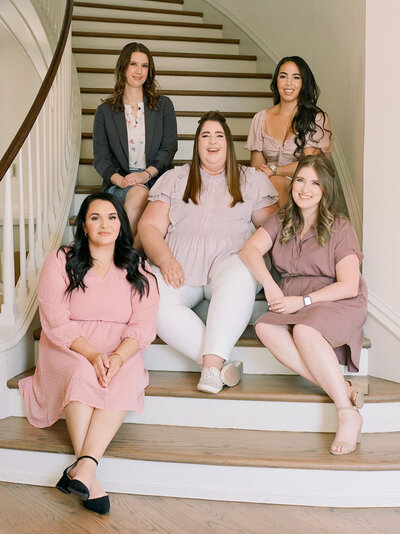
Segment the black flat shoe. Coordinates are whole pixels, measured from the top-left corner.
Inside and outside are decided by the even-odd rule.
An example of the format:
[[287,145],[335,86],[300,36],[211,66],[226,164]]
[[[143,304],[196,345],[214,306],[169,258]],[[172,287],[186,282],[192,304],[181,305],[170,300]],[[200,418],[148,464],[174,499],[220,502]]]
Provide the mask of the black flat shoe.
[[65,474],[68,479],[68,485],[67,489],[76,496],[83,501],[87,501],[90,496],[90,492],[88,487],[81,481],[74,478],[73,479],[69,478],[68,473],[78,462],[84,458],[88,458],[94,461],[97,466],[100,463],[92,456],[85,456],[80,456],[76,461],[76,462],[66,469],[61,479],[63,479]]
[[68,475],[69,471],[74,467],[76,466],[77,462],[76,460],[74,463],[67,467],[64,471],[62,476],[55,486],[57,489],[66,494],[70,494],[71,493],[69,489],[68,490],[68,486],[71,481],[70,477]]
[[107,495],[102,497],[91,499],[89,499],[83,502],[84,507],[89,510],[99,514],[104,514],[102,515],[109,513],[110,509],[110,503],[109,496]]

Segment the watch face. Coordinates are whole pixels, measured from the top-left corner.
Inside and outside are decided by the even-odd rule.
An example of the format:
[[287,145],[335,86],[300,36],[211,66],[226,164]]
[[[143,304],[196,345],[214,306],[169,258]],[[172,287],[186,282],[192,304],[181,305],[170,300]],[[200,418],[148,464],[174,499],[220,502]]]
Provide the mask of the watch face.
[[305,296],[304,298],[304,302],[305,306],[311,305],[312,303],[311,297],[309,296]]

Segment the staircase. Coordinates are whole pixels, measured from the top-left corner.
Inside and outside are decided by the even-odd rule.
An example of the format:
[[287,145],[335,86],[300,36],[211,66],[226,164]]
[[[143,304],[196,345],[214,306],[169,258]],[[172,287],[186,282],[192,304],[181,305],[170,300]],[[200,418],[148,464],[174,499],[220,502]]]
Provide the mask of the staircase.
[[[255,339],[252,328],[248,327],[234,349],[232,359],[243,359],[245,376],[236,388],[226,388],[216,396],[197,392],[198,367],[157,339],[145,353],[146,365],[150,372],[150,385],[147,389],[143,414],[129,413],[99,467],[99,477],[107,491],[222,500],[347,507],[399,506],[400,384],[368,376],[368,339],[363,345],[360,373],[369,381],[369,394],[362,412],[364,422],[362,443],[354,454],[334,458],[328,451],[336,426],[335,409],[329,398],[319,389],[281,366]],[[73,28],[73,49],[80,79],[82,102],[82,140],[80,165],[71,216],[75,215],[84,196],[100,189],[101,179],[92,166],[92,128],[94,112],[101,99],[110,94],[113,84],[113,69],[122,46],[131,41],[141,41],[153,52],[161,92],[170,96],[177,110],[179,141],[175,164],[182,164],[191,158],[194,134],[200,114],[211,109],[223,111],[232,130],[238,159],[247,163],[250,155],[243,147],[254,113],[272,104],[267,90],[271,74],[258,72],[256,56],[241,54],[238,39],[223,38],[221,25],[203,23],[202,12],[185,10],[183,0],[104,0],[100,2],[75,2]],[[27,423],[22,399],[17,389],[17,380],[32,373],[32,369],[8,381],[9,417],[0,421],[0,480],[53,486],[66,465],[72,462],[72,448],[63,419],[48,429],[35,429]],[[265,310],[265,301],[258,297],[251,322]],[[202,318],[206,316],[207,306],[204,301],[196,310]],[[64,239],[72,238],[68,227]],[[196,3],[200,9],[206,4],[200,0]]]

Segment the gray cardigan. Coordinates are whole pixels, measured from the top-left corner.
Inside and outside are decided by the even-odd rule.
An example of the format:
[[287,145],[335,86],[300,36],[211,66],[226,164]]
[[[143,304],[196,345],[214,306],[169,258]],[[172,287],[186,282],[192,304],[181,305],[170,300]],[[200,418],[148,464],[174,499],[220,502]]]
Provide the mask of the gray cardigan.
[[[93,131],[93,138],[94,166],[103,179],[102,191],[111,185],[110,178],[115,172],[124,176],[129,173],[129,161],[127,131],[124,111],[114,113],[108,103],[103,103],[97,108],[94,120]],[[151,110],[147,105],[147,98],[144,96],[145,118],[145,144],[146,166],[154,166],[158,171],[158,175],[147,183],[151,187],[159,176],[172,167],[172,161],[177,149],[177,127],[174,107],[170,99],[161,95],[157,101],[157,110]]]

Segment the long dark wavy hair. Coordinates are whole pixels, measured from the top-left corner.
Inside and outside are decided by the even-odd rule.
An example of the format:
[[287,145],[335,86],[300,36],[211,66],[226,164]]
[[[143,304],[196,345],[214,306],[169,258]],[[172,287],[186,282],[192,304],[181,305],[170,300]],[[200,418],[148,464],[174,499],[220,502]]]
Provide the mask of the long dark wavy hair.
[[324,246],[327,244],[330,238],[333,225],[337,217],[345,217],[341,211],[339,205],[339,193],[334,168],[329,159],[319,154],[306,156],[300,159],[289,188],[289,199],[286,207],[280,210],[279,215],[282,225],[282,233],[280,239],[280,243],[284,244],[296,236],[297,233],[303,228],[304,220],[301,210],[294,201],[292,195],[293,184],[301,170],[306,167],[312,167],[317,174],[322,192],[322,196],[318,208],[318,212],[314,227],[316,231],[318,243]]
[[114,264],[121,269],[126,269],[127,273],[126,278],[141,297],[149,294],[149,282],[147,276],[140,271],[139,267],[148,275],[155,276],[146,269],[144,257],[139,251],[133,248],[133,236],[127,215],[122,204],[118,198],[111,194],[102,192],[92,194],[85,198],[77,215],[74,241],[69,245],[60,246],[58,253],[63,252],[66,257],[66,272],[69,280],[69,284],[66,290],[66,295],[71,295],[72,291],[79,289],[85,290],[84,276],[93,265],[93,258],[91,257],[88,240],[83,227],[85,222],[89,207],[93,201],[98,200],[107,201],[113,204],[121,225],[119,234],[115,242],[114,257]]
[[194,204],[198,204],[201,189],[200,158],[198,148],[198,141],[203,126],[206,121],[215,121],[220,124],[225,134],[227,145],[226,176],[228,190],[232,198],[231,207],[234,207],[237,202],[243,202],[243,198],[240,185],[240,177],[242,170],[242,166],[237,162],[234,148],[233,137],[224,117],[219,111],[209,111],[201,116],[196,132],[194,141],[193,152],[187,184],[183,196],[183,201],[187,203],[190,199]]
[[147,56],[149,66],[147,78],[143,85],[143,93],[146,97],[148,107],[153,110],[157,109],[156,104],[159,97],[159,91],[157,82],[155,80],[155,70],[154,61],[150,51],[143,43],[133,42],[128,44],[123,48],[117,61],[114,73],[115,83],[113,94],[108,98],[102,101],[111,105],[112,110],[117,112],[124,110],[123,98],[126,81],[126,71],[130,63],[132,53],[137,52],[141,52]]
[[[322,109],[317,106],[317,102],[320,94],[320,90],[316,82],[313,74],[310,68],[304,59],[298,56],[289,56],[281,59],[276,67],[270,86],[273,96],[274,105],[278,104],[281,100],[277,84],[280,69],[284,63],[290,62],[295,63],[299,70],[302,82],[297,110],[293,118],[291,127],[295,135],[295,142],[296,146],[295,155],[298,159],[302,154],[303,149],[306,143],[306,137],[310,134],[311,141],[319,141],[323,136],[325,131],[329,132],[330,138],[333,134],[329,129],[325,128],[326,116]],[[323,123],[322,127],[315,122],[316,116],[321,112],[323,119]]]

